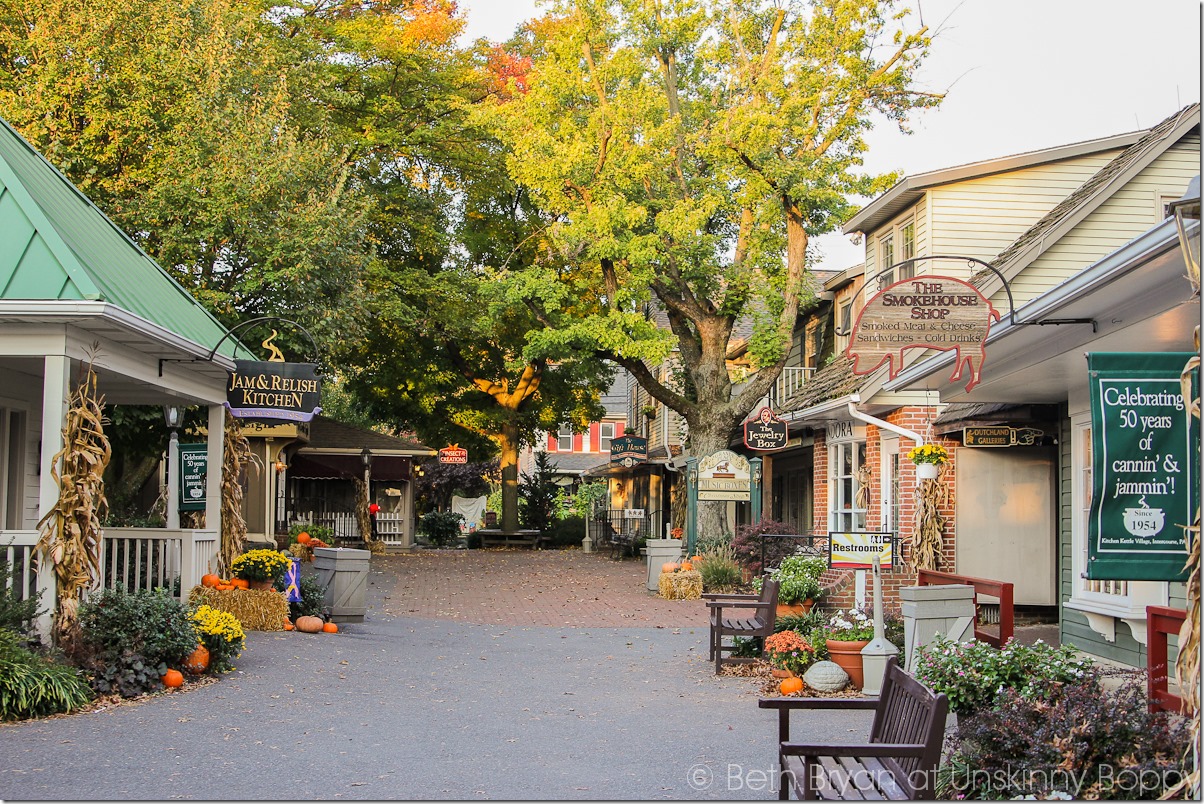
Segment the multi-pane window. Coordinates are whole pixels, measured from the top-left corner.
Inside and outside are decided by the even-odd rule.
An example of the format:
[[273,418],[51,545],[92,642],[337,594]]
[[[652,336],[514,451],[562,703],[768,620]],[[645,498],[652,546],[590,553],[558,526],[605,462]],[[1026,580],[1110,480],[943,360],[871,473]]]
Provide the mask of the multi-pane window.
[[573,432],[571,426],[564,425],[559,428],[557,435],[557,452],[571,452],[573,449]]
[[894,271],[893,267],[896,261],[895,254],[895,241],[893,233],[891,233],[879,238],[879,268],[880,272],[878,284],[880,289],[888,286],[894,282]]
[[601,423],[599,426],[599,451],[603,453],[609,453],[612,439],[614,438],[615,427],[614,423]]
[[840,532],[864,530],[866,510],[857,507],[856,498],[859,471],[866,458],[866,441],[850,441],[832,444],[829,448],[829,470],[830,474],[829,495],[829,512],[830,530]]
[[[1080,529],[1084,536],[1079,547],[1081,554],[1080,560],[1083,567],[1088,565],[1088,532],[1093,490],[1092,433],[1090,427],[1082,427],[1078,432],[1081,449],[1080,457],[1079,478],[1081,485],[1079,498],[1080,502],[1078,514],[1082,523]],[[1118,580],[1089,580],[1082,578],[1083,591],[1113,595],[1126,596],[1129,592],[1127,582]]]
[[850,300],[840,305],[839,314],[839,325],[837,333],[837,351],[842,351],[848,346],[852,325],[852,316],[853,302]]
[[[915,257],[915,226],[914,221],[909,221],[899,227],[900,245],[899,261],[909,260]],[[914,275],[914,263],[899,267],[897,280],[909,279]]]

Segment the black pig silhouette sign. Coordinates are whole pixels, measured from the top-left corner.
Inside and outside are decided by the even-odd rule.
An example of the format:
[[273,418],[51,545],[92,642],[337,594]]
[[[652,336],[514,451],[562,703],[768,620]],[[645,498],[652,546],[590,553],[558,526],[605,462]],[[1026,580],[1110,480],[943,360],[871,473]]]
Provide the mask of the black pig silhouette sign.
[[852,360],[854,374],[868,374],[887,362],[890,379],[894,379],[902,369],[906,349],[921,348],[957,352],[952,381],[960,380],[968,371],[967,392],[979,383],[985,356],[984,346],[992,321],[1000,320],[1000,314],[975,286],[961,280],[940,276],[919,276],[894,283],[874,295],[860,312],[851,333],[846,355]]

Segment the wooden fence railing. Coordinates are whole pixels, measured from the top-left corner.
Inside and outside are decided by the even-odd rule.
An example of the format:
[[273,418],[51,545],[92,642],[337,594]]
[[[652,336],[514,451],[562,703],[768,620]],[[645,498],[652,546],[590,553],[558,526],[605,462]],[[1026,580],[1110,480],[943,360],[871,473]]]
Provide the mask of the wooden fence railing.
[[998,598],[1000,611],[998,637],[980,629],[976,621],[975,638],[999,648],[1012,638],[1014,631],[1014,585],[1009,583],[960,575],[933,570],[920,569],[917,575],[917,585],[966,584],[974,587],[976,607],[979,594]]
[[1147,678],[1148,706],[1150,712],[1165,711],[1177,713],[1181,711],[1183,701],[1180,697],[1169,692],[1168,685],[1170,671],[1168,657],[1169,650],[1168,641],[1169,636],[1177,636],[1186,618],[1186,611],[1162,606],[1146,606],[1147,628]]

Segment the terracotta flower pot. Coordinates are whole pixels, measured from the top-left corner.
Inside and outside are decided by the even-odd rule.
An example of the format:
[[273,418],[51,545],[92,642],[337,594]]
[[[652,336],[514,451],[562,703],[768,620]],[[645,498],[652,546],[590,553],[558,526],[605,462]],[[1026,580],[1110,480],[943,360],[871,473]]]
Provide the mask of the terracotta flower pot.
[[826,645],[830,660],[837,664],[849,675],[851,685],[861,689],[864,685],[864,675],[861,651],[871,640],[850,641],[827,639]]
[[810,611],[814,604],[813,599],[806,599],[800,603],[792,604],[778,604],[776,610],[776,617],[780,618],[786,616],[796,616],[805,614]]
[[274,581],[270,579],[265,580],[252,580],[248,581],[248,588],[254,590],[267,590],[272,589],[274,585]]

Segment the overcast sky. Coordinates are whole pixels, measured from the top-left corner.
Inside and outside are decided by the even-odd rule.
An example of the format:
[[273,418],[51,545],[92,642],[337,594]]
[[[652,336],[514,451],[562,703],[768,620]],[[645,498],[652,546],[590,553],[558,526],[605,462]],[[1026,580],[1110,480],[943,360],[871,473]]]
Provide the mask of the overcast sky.
[[[910,124],[915,133],[902,136],[891,123],[881,122],[870,136],[866,167],[873,171],[899,170],[911,174],[1150,127],[1200,97],[1201,5],[1195,0],[915,0],[910,4],[937,35],[919,80],[926,89],[948,92],[942,107],[921,114]],[[481,36],[497,41],[507,39],[518,23],[540,13],[535,0],[458,0],[467,17],[466,42]],[[839,270],[862,261],[862,251],[840,233],[818,240],[824,256],[817,267]]]

